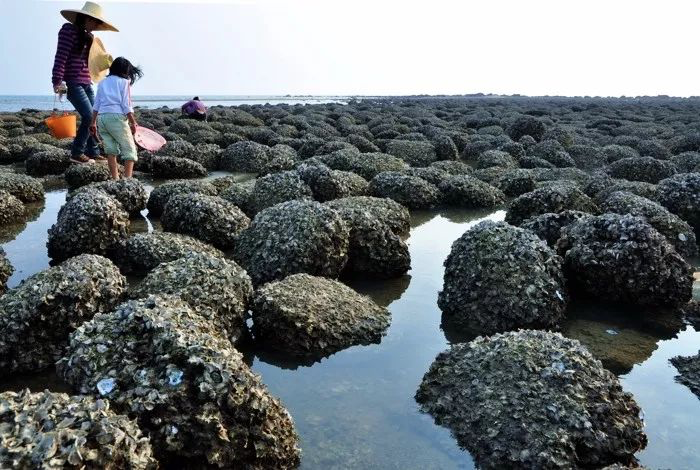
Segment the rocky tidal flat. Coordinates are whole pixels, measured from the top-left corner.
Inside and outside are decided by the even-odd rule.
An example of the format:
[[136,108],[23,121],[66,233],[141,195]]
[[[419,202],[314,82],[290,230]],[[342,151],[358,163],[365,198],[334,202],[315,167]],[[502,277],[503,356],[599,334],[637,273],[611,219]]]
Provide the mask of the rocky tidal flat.
[[43,121],[48,112],[32,110],[0,114],[0,434],[0,468],[162,468],[699,468],[696,422],[700,419],[700,263],[697,240],[700,221],[700,99],[652,98],[423,97],[377,99],[313,105],[213,106],[207,122],[190,120],[171,109],[136,110],[139,123],[159,131],[169,142],[156,154],[140,151],[135,179],[110,182],[104,164],[70,165],[66,142],[52,139]]

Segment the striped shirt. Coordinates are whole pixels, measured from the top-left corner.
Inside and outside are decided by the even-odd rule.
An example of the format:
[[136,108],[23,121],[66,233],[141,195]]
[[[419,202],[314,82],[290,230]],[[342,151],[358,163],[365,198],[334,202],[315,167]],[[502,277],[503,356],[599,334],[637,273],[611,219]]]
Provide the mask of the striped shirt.
[[76,27],[71,23],[65,23],[59,31],[57,47],[52,75],[52,82],[54,86],[59,85],[63,80],[67,83],[84,84],[91,84],[91,79],[88,66],[89,47],[84,47],[82,51],[75,51],[74,47],[78,38],[78,32]]

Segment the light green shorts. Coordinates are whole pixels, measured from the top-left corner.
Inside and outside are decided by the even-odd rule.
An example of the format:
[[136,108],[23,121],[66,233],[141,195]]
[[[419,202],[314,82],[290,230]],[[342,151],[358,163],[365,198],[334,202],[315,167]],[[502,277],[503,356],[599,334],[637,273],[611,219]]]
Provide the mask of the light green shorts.
[[136,147],[133,136],[129,127],[126,115],[115,113],[107,113],[103,114],[98,114],[98,131],[104,146],[104,151],[106,155],[110,155],[121,156],[122,159],[136,161],[138,160]]

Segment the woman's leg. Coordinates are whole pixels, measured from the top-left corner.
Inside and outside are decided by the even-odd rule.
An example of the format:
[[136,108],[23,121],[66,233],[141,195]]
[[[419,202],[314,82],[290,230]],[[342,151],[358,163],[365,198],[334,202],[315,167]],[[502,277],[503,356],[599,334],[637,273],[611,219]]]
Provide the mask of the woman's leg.
[[88,147],[88,139],[91,138],[89,131],[89,127],[92,117],[92,104],[87,94],[83,85],[67,83],[67,97],[69,101],[74,107],[80,116],[80,126],[79,126],[71,148],[71,158],[83,161]]
[[[104,160],[104,158],[100,156],[100,151],[98,145],[98,140],[94,137],[88,133],[88,138],[86,144],[85,154],[89,157]],[[94,93],[92,85],[83,85],[83,88],[88,99],[90,103],[90,109],[88,123],[88,127],[92,117],[92,107],[94,104]],[[82,121],[82,114],[81,119]]]

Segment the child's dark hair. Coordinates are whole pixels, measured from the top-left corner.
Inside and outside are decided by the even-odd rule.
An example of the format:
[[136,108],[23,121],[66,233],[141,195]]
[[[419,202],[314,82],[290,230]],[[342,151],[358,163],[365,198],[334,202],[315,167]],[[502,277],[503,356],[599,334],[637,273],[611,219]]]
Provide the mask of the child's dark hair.
[[115,75],[129,80],[133,86],[134,82],[142,77],[143,73],[140,68],[131,64],[130,61],[123,57],[117,57],[110,66],[109,71],[109,75]]

